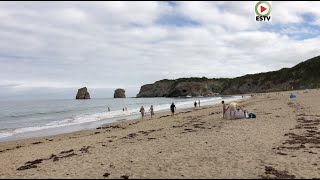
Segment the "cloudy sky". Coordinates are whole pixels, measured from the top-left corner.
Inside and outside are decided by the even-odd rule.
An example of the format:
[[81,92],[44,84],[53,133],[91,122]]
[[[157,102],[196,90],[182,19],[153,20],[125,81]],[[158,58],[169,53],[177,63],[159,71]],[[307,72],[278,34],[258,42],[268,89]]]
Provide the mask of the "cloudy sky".
[[135,96],[142,85],[154,82],[161,79],[173,79],[183,77],[200,77],[204,76],[209,78],[230,77],[281,69],[283,67],[290,67],[309,58],[320,55],[319,49],[320,45],[320,2],[272,2],[272,22],[256,22],[254,11],[255,2],[128,2],[0,2],[0,77],[1,99],[10,99],[25,98],[29,99],[46,98],[73,99],[78,88],[86,86],[93,98],[112,97],[115,88],[125,88],[127,96]]

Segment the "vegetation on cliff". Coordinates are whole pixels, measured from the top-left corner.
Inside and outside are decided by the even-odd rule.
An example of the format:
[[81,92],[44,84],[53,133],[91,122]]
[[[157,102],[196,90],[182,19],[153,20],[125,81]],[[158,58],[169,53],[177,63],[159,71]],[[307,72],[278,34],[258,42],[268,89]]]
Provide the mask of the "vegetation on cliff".
[[219,94],[227,95],[234,94],[256,93],[289,90],[320,88],[320,55],[300,63],[292,68],[283,68],[277,71],[254,74],[250,74],[234,78],[213,78],[211,79],[204,77],[181,78],[173,80],[165,79],[158,81],[153,84],[149,84],[142,86],[137,97],[163,97],[194,96],[211,96]]

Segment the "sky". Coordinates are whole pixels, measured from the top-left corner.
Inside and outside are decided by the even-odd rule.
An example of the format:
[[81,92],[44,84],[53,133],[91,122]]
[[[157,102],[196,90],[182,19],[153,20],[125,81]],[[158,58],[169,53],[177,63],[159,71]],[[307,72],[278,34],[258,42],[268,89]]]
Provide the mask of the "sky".
[[185,77],[202,77],[215,78],[226,77],[230,78],[250,74],[278,70],[284,67],[291,67],[310,58],[320,55],[319,49],[320,45],[320,2],[284,1],[280,2],[272,1],[272,22],[256,22],[254,9],[255,1],[238,2],[222,1],[218,2],[196,1],[192,2],[159,1],[129,2],[122,1],[112,2],[108,1],[100,2],[53,2],[19,2],[9,1],[0,3],[0,86],[1,90],[0,100],[15,99],[74,99],[78,88],[87,87],[92,98],[111,98],[116,88],[125,88],[127,97],[134,97],[139,91],[142,85],[149,84],[162,79],[173,79]]

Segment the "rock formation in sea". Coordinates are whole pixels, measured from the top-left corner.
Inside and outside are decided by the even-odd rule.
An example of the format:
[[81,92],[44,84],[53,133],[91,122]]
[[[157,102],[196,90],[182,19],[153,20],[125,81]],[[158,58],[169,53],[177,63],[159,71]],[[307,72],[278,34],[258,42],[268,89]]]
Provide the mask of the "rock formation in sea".
[[119,88],[115,90],[114,94],[114,98],[126,98],[125,93],[125,91],[126,90],[122,89]]
[[78,89],[78,92],[76,96],[76,99],[90,99],[90,95],[89,92],[88,92],[86,87],[85,87]]

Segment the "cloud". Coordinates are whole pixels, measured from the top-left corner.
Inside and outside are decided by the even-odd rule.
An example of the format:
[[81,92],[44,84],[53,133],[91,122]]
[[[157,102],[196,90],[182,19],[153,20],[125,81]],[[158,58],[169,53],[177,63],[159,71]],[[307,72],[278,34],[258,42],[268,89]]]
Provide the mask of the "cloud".
[[[140,86],[144,84],[151,83],[164,78],[169,79],[194,76],[205,76],[210,78],[225,77],[235,77],[251,73],[255,73],[281,69],[283,67],[290,67],[309,58],[319,55],[319,22],[320,14],[316,9],[318,2],[272,2],[272,22],[256,22],[254,15],[254,2],[126,2],[0,2],[0,65],[2,69],[0,73],[0,82],[8,82],[14,85],[9,91],[29,88],[44,92],[59,89],[65,89],[69,93],[62,93],[61,97],[65,98],[69,94],[81,87],[86,86],[93,89],[114,89],[119,87],[129,89],[128,93],[137,94]],[[106,97],[112,97],[112,93],[107,93]]]
[[0,84],[0,88],[7,88],[16,87],[20,85],[21,84],[15,83],[2,83],[4,84]]

